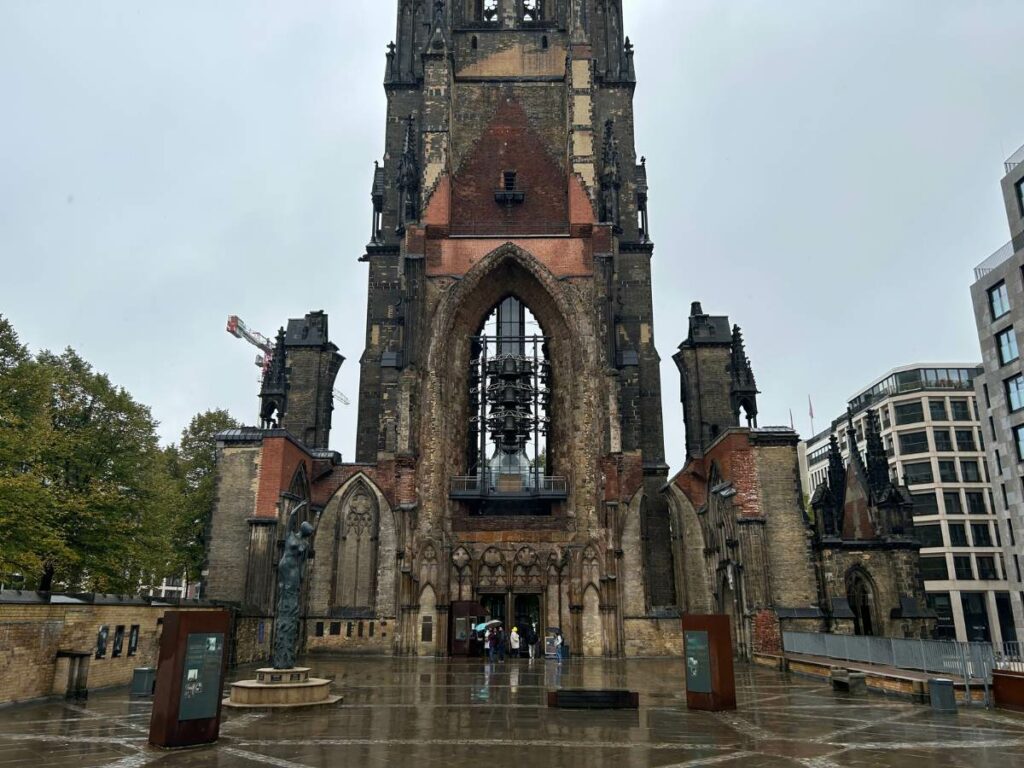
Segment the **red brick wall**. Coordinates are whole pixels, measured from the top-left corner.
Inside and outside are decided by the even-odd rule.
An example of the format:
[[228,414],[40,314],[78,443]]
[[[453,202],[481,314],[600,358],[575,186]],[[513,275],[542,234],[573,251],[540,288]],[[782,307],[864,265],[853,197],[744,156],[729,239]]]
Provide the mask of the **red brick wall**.
[[757,518],[762,516],[760,483],[754,451],[747,432],[740,431],[727,434],[715,443],[703,458],[691,460],[673,480],[697,510],[707,502],[707,483],[712,463],[717,464],[722,480],[732,483],[737,493],[732,502],[739,508],[738,517]]
[[643,476],[642,455],[637,451],[615,456],[606,456],[601,459],[601,470],[604,477],[604,500],[626,502],[632,499],[640,489],[643,483]]
[[[400,503],[415,501],[415,493],[414,476],[412,480],[412,488],[407,477],[408,472],[404,471],[399,474],[394,461],[384,461],[376,465],[344,464],[336,467],[328,474],[312,483],[311,493],[313,504],[326,505],[333,495],[356,474],[362,473],[376,485],[392,507]],[[400,485],[402,489],[401,499],[396,492]]]
[[[546,233],[568,231],[568,179],[556,160],[543,151],[544,141],[531,126],[525,110],[516,100],[509,98],[500,107],[453,181],[451,196],[451,229],[454,234],[477,234],[484,229],[499,233],[504,231]],[[494,200],[494,191],[502,187],[502,173],[507,170],[516,170],[518,179],[518,187],[526,192],[524,203],[509,206],[501,205]]]
[[277,505],[281,492],[289,489],[293,477],[300,463],[305,462],[308,471],[312,463],[311,457],[295,443],[284,437],[266,437],[263,442],[256,503],[255,517],[263,517],[276,518],[278,513]]
[[753,627],[753,641],[755,653],[761,653],[778,654],[782,652],[781,632],[778,618],[774,611],[765,609],[754,614]]
[[456,239],[430,240],[426,241],[426,271],[428,276],[464,275],[477,263],[506,242],[511,242],[533,255],[557,277],[589,276],[593,274],[593,259],[590,239],[572,238],[533,238],[527,239],[503,238]]

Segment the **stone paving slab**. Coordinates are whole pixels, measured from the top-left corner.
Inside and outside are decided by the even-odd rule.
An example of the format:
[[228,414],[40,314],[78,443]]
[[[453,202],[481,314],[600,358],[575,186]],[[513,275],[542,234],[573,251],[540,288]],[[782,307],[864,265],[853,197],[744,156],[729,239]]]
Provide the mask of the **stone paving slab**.
[[[0,766],[43,768],[141,767],[204,768],[367,766],[526,768],[693,768],[718,765],[740,768],[889,768],[1005,768],[1024,764],[1024,715],[970,707],[953,716],[934,715],[926,706],[889,698],[832,693],[827,683],[742,665],[737,672],[738,711],[726,713],[689,712],[685,707],[684,671],[679,661],[510,661],[492,666],[481,661],[393,659],[311,659],[316,674],[335,677],[335,692],[345,694],[344,703],[329,708],[272,712],[225,711],[221,741],[213,747],[170,753],[155,751],[146,746],[150,703],[129,698],[127,690],[97,693],[82,705],[55,701],[0,710]],[[641,692],[639,712],[548,710],[545,691],[557,687],[625,688]]]

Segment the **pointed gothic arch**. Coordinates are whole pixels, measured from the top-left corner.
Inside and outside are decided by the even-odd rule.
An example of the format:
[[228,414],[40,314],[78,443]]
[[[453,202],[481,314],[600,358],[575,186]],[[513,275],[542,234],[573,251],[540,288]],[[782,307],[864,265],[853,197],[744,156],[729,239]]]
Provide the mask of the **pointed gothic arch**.
[[339,562],[336,584],[335,605],[355,611],[362,611],[372,614],[375,603],[380,512],[376,496],[366,482],[360,479],[349,488],[342,501],[339,518],[337,554]]
[[492,546],[485,550],[481,558],[478,575],[478,586],[482,588],[505,588],[508,584],[508,575],[504,556],[498,548]]
[[524,587],[539,588],[543,586],[545,582],[544,574],[541,562],[537,553],[532,547],[524,546],[515,555],[512,574],[512,586],[520,588]]
[[848,603],[854,615],[854,631],[856,635],[875,636],[884,631],[877,608],[877,591],[874,580],[866,569],[860,565],[855,565],[848,570],[845,576],[845,584]]
[[310,562],[310,610],[323,615],[362,617],[394,617],[397,579],[397,534],[394,514],[382,492],[369,476],[360,471],[344,482],[331,497],[320,514],[314,546],[317,555]]
[[[581,381],[603,382],[598,365],[597,333],[592,305],[572,283],[559,279],[535,256],[510,241],[486,255],[445,292],[432,319],[424,376],[422,412],[419,424],[424,444],[435,443],[437,434],[445,437],[445,446],[424,459],[434,465],[423,473],[422,499],[433,499],[435,509],[447,506],[448,478],[465,474],[470,431],[466,414],[470,406],[468,381],[471,357],[471,341],[493,307],[504,297],[514,296],[528,306],[547,338],[547,355],[553,380],[559,382],[551,394],[548,416],[551,422],[547,459],[550,474],[568,476],[571,468],[591,463],[578,459],[582,451],[596,456],[601,444],[598,424],[584,414],[599,412],[603,395],[596,386],[582,386]],[[570,505],[573,499],[573,487],[568,489]],[[595,481],[577,476],[577,481]]]
[[318,516],[311,506],[310,485],[305,461],[300,461],[294,472],[287,492],[282,495],[282,511],[285,524],[282,528],[283,535],[287,535],[288,530],[297,530],[302,523],[308,522],[316,528],[318,520]]

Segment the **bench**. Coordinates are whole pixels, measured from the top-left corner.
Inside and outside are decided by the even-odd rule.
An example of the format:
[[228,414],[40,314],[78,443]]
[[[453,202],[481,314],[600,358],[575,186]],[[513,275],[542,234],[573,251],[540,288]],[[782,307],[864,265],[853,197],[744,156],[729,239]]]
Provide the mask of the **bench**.
[[866,673],[860,672],[838,667],[834,667],[830,669],[830,680],[833,691],[841,691],[853,694],[867,693]]
[[595,709],[639,709],[639,693],[623,690],[608,689],[603,690],[566,690],[548,691],[548,708],[597,710]]

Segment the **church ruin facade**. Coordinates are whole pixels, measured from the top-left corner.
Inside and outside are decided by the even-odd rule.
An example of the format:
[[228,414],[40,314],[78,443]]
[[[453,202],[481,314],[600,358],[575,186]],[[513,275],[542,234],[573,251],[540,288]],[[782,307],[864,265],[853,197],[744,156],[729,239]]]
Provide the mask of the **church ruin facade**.
[[[305,651],[446,655],[472,653],[472,626],[485,618],[560,630],[573,653],[588,656],[678,655],[683,653],[679,617],[684,610],[734,610],[741,627],[750,625],[750,606],[712,597],[736,584],[741,572],[708,562],[712,529],[701,530],[697,512],[736,516],[707,463],[693,464],[670,484],[665,460],[659,363],[654,337],[647,169],[633,142],[634,50],[623,31],[622,0],[398,0],[397,39],[387,49],[384,84],[388,102],[384,156],[373,174],[370,239],[364,255],[368,288],[365,343],[361,354],[355,462],[346,463],[329,448],[333,382],[343,361],[322,311],[291,321],[279,336],[262,388],[261,425],[220,435],[218,503],[211,525],[205,595],[237,604],[258,646],[273,603],[274,565],[288,526],[309,522],[315,527],[303,596]],[[792,468],[776,495],[752,499],[797,560],[800,579],[791,583],[772,582],[774,549],[761,547],[759,571],[750,562],[743,583],[760,590],[775,632],[786,609],[823,627],[807,522],[803,518],[793,436],[756,430],[756,386],[729,329],[709,328],[728,337],[726,348],[695,341],[676,358],[703,416],[687,407],[688,454],[702,461],[707,447],[732,451],[732,468],[765,455]],[[685,360],[710,357],[699,382]],[[750,421],[745,437],[734,437],[742,411]],[[687,495],[699,476],[705,490]],[[701,501],[708,488],[721,502]]]
[[445,2],[399,1],[397,35],[386,56],[385,87],[388,103],[384,158],[373,177],[371,238],[362,260],[368,268],[368,317],[361,366],[355,463],[343,463],[327,449],[330,393],[341,358],[327,338],[327,318],[317,313],[292,322],[281,337],[263,389],[262,426],[223,435],[220,504],[212,527],[207,594],[265,614],[271,605],[274,555],[292,508],[301,505],[316,530],[306,589],[307,647],[426,654],[457,652],[466,644],[468,623],[482,615],[561,629],[574,652],[597,656],[680,652],[667,503],[658,354],[654,346],[646,170],[633,142],[634,50],[623,32],[621,0],[453,0]]

